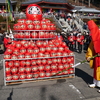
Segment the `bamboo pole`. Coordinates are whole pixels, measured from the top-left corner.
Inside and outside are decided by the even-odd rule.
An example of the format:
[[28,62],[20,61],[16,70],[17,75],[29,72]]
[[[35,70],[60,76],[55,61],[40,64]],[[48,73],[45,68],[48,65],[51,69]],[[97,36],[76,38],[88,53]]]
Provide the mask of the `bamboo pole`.
[[[52,76],[54,76],[58,75],[58,74],[63,72],[72,68],[74,68],[79,65],[84,63],[88,61],[86,60],[84,60],[70,67],[68,67],[68,68],[58,72],[57,73]],[[89,59],[91,60],[98,56],[99,55],[94,55],[96,56],[93,56]]]

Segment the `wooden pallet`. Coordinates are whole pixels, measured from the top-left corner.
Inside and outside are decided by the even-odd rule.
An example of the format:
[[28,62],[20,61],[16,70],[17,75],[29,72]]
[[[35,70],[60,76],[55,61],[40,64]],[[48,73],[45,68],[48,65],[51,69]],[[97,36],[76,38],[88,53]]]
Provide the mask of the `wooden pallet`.
[[65,76],[61,77],[63,76],[49,78],[43,78],[39,79],[41,78],[34,80],[26,80],[22,81],[24,80],[21,81],[21,80],[13,82],[6,82],[6,86],[7,85],[20,84],[24,83],[37,82],[42,81],[55,80],[63,79],[70,78],[74,78],[76,76],[73,74],[69,76]]

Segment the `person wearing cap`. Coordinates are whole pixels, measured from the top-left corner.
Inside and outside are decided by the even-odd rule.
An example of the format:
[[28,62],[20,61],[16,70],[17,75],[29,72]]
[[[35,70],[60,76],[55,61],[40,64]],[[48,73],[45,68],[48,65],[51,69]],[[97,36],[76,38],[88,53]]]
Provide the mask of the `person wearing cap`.
[[[94,21],[93,20],[89,20],[91,21],[88,21],[88,27],[90,31],[91,37],[91,41],[87,51],[86,56],[87,61],[89,61],[90,67],[91,68],[93,69],[93,84],[91,84],[87,85],[91,88],[95,88],[96,87],[100,88],[100,31],[98,27]],[[93,59],[89,59],[92,57],[96,55],[96,56],[98,56]],[[100,90],[97,91],[100,93]]]

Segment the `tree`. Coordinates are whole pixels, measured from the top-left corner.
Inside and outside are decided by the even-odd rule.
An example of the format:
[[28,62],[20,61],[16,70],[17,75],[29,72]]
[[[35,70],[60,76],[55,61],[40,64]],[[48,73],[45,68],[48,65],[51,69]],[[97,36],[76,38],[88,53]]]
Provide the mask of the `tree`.
[[16,10],[18,10],[19,12],[21,5],[21,3],[25,1],[29,1],[27,0],[13,0],[11,1],[16,1],[17,2],[16,6]]
[[90,4],[91,0],[88,0],[88,5],[90,8]]

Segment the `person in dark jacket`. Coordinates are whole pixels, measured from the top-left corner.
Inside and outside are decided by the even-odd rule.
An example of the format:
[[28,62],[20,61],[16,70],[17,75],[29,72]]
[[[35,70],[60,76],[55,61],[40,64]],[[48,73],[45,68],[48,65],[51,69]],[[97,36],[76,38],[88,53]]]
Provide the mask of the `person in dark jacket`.
[[76,41],[78,32],[77,31],[73,31],[73,34],[75,38],[74,39],[74,43],[73,47],[74,51],[77,51],[77,39]]
[[1,33],[0,34],[0,54],[4,52],[5,51],[4,47],[4,43],[3,42],[5,34]]
[[86,32],[84,36],[84,49],[83,47],[84,53],[86,53],[89,45],[91,41],[91,35],[90,37],[89,32]]

